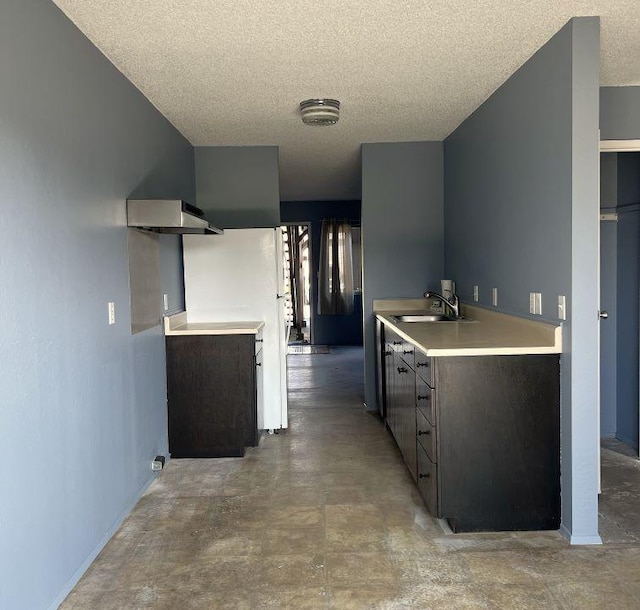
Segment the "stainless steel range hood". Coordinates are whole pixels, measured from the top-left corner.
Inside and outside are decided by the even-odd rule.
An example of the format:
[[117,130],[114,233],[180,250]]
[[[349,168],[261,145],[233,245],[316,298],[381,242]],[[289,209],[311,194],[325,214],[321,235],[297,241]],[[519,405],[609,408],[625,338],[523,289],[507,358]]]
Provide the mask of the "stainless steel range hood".
[[186,234],[223,234],[223,229],[211,226],[204,217],[204,212],[198,208],[182,200],[138,199],[127,199],[127,226],[129,227],[147,230],[159,233]]

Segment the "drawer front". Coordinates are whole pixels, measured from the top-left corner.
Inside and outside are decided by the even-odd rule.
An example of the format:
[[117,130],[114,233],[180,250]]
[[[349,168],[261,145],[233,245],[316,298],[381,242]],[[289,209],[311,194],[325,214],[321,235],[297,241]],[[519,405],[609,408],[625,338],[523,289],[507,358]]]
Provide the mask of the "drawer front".
[[388,327],[385,327],[385,342],[391,345],[392,348],[395,352],[400,353],[402,352],[402,347],[404,342],[402,338],[396,333]]
[[432,425],[436,425],[435,400],[435,391],[425,382],[416,375],[416,404],[418,408]]
[[403,340],[400,355],[407,365],[413,370],[415,370],[415,364],[414,360],[415,356],[415,346],[411,343],[409,341]]
[[416,349],[415,358],[415,371],[422,379],[432,387],[435,387],[434,383],[435,377],[434,372],[433,359],[425,355],[420,351]]
[[431,462],[436,463],[437,461],[436,444],[436,428],[430,423],[418,408],[416,411],[417,420],[416,425],[417,425],[416,436],[419,444],[425,451]]
[[257,353],[262,350],[263,346],[263,337],[262,330],[260,330],[255,336],[255,354],[259,354]]
[[417,450],[418,456],[418,477],[417,482],[419,490],[427,508],[433,517],[439,517],[437,474],[437,466],[431,461],[422,447],[418,444]]

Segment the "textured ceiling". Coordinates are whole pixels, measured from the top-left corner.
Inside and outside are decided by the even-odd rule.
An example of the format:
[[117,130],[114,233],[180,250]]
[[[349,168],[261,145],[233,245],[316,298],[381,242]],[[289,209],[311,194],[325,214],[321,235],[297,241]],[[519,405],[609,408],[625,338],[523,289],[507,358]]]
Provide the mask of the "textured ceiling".
[[[640,85],[640,0],[268,0],[53,0],[96,45],[194,145],[276,145],[280,147],[280,180],[282,200],[310,200],[360,198],[359,146],[364,142],[425,140],[442,140],[573,16],[600,15],[602,31],[601,78],[602,85]],[[304,127],[298,115],[298,102],[311,97],[332,97],[342,101],[341,121],[333,128]]]

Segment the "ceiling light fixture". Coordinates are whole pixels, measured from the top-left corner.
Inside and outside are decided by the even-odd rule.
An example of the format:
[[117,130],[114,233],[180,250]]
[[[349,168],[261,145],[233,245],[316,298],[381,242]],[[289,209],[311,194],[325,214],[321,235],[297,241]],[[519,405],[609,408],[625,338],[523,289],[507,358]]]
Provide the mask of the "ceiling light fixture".
[[338,122],[339,118],[340,102],[334,99],[327,99],[321,98],[319,99],[309,99],[300,103],[300,111],[302,116],[302,120],[306,125],[315,126],[324,126],[333,125]]

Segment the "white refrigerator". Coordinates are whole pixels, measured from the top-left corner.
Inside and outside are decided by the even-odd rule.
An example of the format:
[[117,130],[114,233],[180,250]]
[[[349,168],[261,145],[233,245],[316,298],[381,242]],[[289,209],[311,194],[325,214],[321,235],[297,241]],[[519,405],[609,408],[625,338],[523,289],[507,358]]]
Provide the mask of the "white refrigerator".
[[287,397],[286,374],[287,332],[285,319],[284,268],[281,230],[270,228],[227,229],[220,236],[198,235],[183,235],[183,250],[186,311],[190,322],[264,321],[263,336],[263,395],[262,406],[258,405],[258,429],[276,430],[287,427]]

